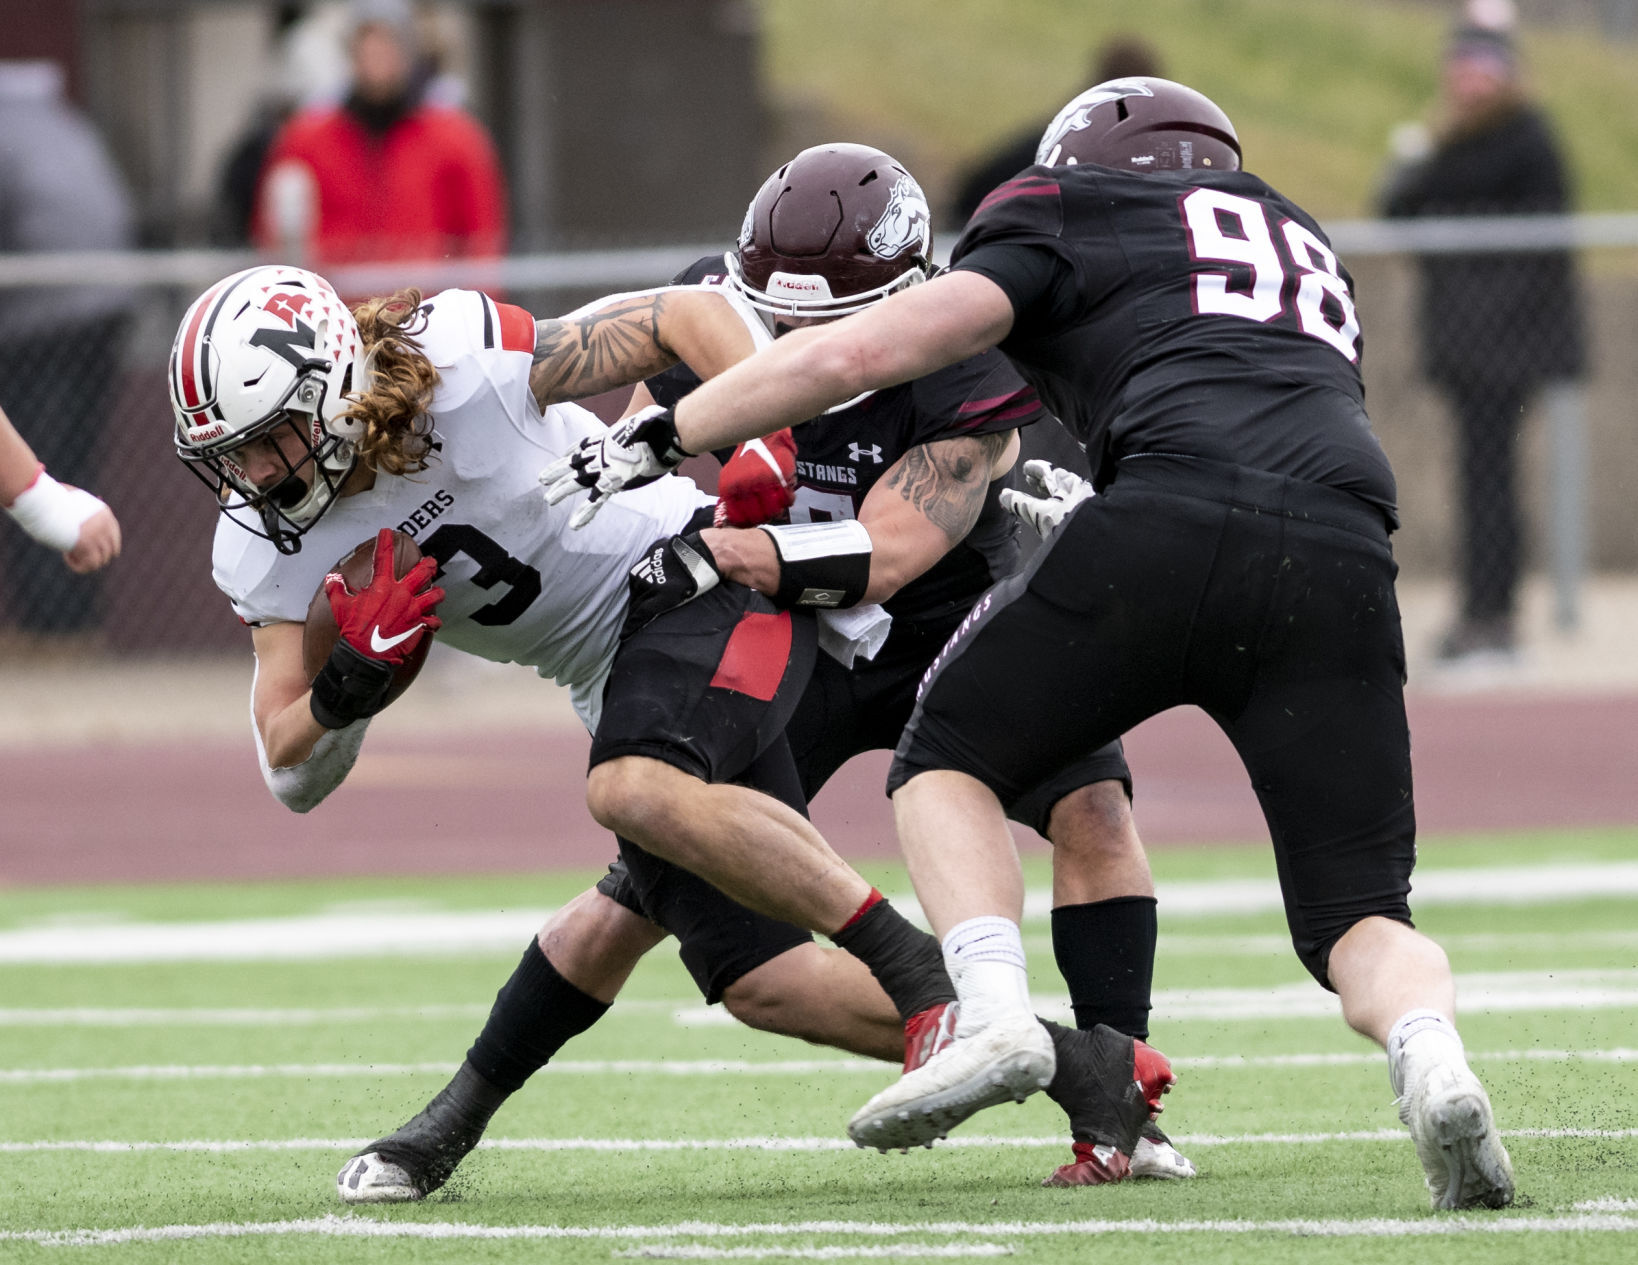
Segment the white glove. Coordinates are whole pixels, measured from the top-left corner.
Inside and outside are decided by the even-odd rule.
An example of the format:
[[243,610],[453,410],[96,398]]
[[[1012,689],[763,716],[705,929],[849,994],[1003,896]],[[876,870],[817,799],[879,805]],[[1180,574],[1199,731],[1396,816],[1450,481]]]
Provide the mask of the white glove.
[[1071,471],[1054,466],[1045,460],[1031,459],[1022,467],[1026,484],[1036,495],[1032,496],[1009,488],[1000,491],[1001,506],[1029,526],[1043,539],[1047,538],[1078,504],[1095,496],[1091,483]]
[[547,504],[555,504],[583,489],[591,491],[588,499],[570,518],[570,527],[578,529],[590,521],[608,498],[619,492],[643,486],[667,474],[690,456],[678,443],[673,410],[655,405],[644,409],[599,436],[590,436],[580,441],[575,450],[544,468],[539,475]]

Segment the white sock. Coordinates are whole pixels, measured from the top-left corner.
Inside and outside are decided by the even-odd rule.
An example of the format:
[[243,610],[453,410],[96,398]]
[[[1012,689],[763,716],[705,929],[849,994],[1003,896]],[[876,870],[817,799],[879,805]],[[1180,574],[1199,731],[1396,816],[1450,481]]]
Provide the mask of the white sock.
[[1390,1081],[1396,1096],[1403,1096],[1407,1088],[1404,1081],[1404,1070],[1407,1048],[1413,1049],[1419,1061],[1454,1061],[1465,1065],[1465,1052],[1461,1038],[1452,1022],[1439,1012],[1429,1009],[1417,1009],[1402,1015],[1392,1027],[1387,1041]]
[[1033,1017],[1028,990],[1026,962],[1018,924],[1000,916],[982,916],[957,924],[942,941],[945,962],[961,1002],[956,1029],[957,1039],[969,1037],[1001,1018],[1019,1014]]

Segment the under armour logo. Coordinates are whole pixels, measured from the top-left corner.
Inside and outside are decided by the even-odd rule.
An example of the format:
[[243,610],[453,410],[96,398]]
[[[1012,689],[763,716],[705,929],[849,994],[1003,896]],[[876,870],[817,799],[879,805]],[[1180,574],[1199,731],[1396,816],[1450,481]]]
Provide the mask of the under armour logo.
[[880,444],[873,444],[866,448],[855,442],[849,442],[849,459],[855,463],[867,456],[876,464],[881,464],[883,460]]

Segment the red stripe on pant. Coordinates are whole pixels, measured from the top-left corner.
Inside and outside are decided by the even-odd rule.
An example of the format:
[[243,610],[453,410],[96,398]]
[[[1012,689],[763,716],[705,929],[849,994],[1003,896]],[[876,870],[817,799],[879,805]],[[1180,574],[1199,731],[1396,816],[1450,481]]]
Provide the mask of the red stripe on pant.
[[788,611],[772,614],[751,612],[743,615],[729,638],[710,686],[735,691],[766,702],[775,696],[788,664],[792,639],[791,617]]

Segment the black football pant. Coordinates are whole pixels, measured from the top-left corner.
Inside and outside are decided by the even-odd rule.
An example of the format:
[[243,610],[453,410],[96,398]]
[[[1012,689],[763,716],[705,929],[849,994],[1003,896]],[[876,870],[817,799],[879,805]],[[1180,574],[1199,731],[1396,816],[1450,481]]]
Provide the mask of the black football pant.
[[1188,703],[1204,709],[1231,739],[1252,781],[1269,826],[1294,946],[1307,969],[1326,987],[1330,947],[1356,921],[1375,914],[1405,922],[1415,839],[1409,740],[1403,702],[1404,655],[1393,582],[1396,572],[1381,511],[1339,490],[1217,463],[1158,457],[1125,459],[1108,491],[1077,509],[1024,571],[995,587],[939,658],[896,753],[889,789],[928,769],[955,769],[980,779],[1006,801],[1160,711]]

